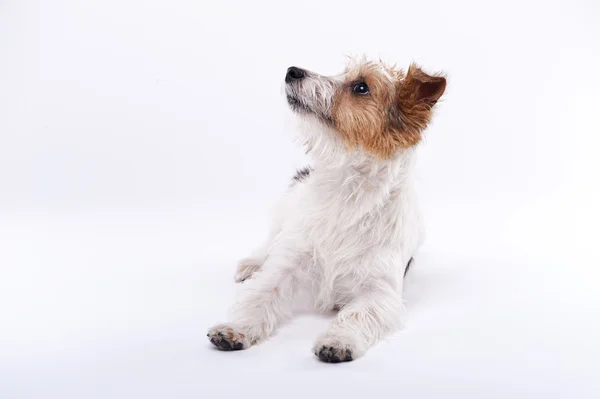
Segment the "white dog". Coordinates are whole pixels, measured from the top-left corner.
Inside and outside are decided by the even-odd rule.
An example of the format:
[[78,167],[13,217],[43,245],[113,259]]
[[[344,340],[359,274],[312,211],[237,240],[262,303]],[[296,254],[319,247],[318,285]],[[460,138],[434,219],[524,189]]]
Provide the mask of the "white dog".
[[223,350],[245,349],[268,338],[282,321],[291,317],[295,298],[301,288],[308,288],[319,310],[339,309],[336,318],[316,341],[313,351],[321,360],[334,363],[353,360],[361,356],[382,337],[400,327],[403,315],[402,287],[405,270],[420,246],[423,235],[412,179],[415,150],[432,115],[432,108],[444,93],[446,82],[445,77],[428,75],[413,64],[406,72],[380,62],[351,61],[344,73],[331,78],[291,66],[285,77],[287,101],[301,123],[299,133],[315,163],[298,173],[282,201],[266,243],[250,257],[240,262],[235,279],[238,283],[249,279],[241,296],[233,308],[230,321],[210,328],[207,336],[214,345]]

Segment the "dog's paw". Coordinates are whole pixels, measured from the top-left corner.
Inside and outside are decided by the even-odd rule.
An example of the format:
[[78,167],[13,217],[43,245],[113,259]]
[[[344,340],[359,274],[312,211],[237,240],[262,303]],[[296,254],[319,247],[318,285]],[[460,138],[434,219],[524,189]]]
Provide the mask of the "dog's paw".
[[339,337],[327,334],[326,334],[317,340],[313,348],[314,354],[321,360],[328,363],[335,363],[351,361],[357,358],[359,354],[358,349],[354,342],[345,337]]
[[260,271],[262,267],[262,263],[260,263],[257,259],[247,258],[241,260],[238,264],[235,276],[235,283],[241,283],[248,279],[252,278],[255,273]]
[[314,352],[316,356],[321,360],[328,363],[336,363],[350,361],[354,360],[352,356],[352,350],[338,347],[330,346],[331,347],[322,346]]
[[207,336],[212,344],[218,348],[226,351],[247,349],[250,345],[245,334],[240,332],[236,326],[224,324],[220,324],[209,329]]

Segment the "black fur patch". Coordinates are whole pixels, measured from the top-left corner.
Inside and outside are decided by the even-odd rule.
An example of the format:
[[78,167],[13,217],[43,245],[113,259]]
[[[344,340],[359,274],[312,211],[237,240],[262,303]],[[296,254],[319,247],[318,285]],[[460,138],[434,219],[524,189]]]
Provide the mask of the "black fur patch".
[[292,185],[299,183],[307,179],[310,175],[313,170],[311,166],[307,166],[305,167],[297,170],[297,171],[292,180]]
[[407,264],[405,269],[404,273],[405,277],[410,267],[414,261],[415,260],[411,257]]

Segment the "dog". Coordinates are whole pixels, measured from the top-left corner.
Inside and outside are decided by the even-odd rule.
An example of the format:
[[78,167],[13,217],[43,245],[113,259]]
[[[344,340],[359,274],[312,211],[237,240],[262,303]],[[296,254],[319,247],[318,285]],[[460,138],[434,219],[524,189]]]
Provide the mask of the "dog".
[[438,74],[428,74],[414,63],[405,71],[378,61],[350,60],[343,74],[327,77],[295,66],[288,68],[284,83],[287,102],[298,122],[298,134],[314,163],[299,171],[277,208],[268,239],[249,257],[240,261],[235,276],[235,282],[245,282],[243,289],[231,312],[230,321],[210,328],[207,335],[211,343],[223,350],[246,349],[267,339],[282,322],[292,317],[295,301],[301,289],[308,289],[317,310],[338,310],[336,317],[315,342],[313,352],[322,361],[332,363],[351,361],[362,356],[383,337],[401,328],[404,312],[402,294],[405,271],[423,242],[423,228],[412,179],[417,147],[432,116],[433,108],[445,91],[447,78]]

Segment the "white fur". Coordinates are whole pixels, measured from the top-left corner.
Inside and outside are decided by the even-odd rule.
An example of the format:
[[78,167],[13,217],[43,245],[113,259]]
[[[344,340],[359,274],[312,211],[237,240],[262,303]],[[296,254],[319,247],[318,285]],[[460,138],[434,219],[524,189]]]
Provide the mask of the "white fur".
[[[316,308],[320,310],[340,309],[335,319],[316,341],[313,350],[318,355],[322,350],[333,351],[340,360],[350,360],[361,356],[383,336],[398,329],[403,321],[403,307],[402,292],[404,271],[408,261],[414,256],[422,242],[422,230],[412,178],[415,148],[404,149],[388,160],[377,159],[359,149],[348,150],[334,130],[317,117],[303,113],[300,117],[299,134],[314,159],[313,170],[309,177],[291,187],[280,202],[268,241],[251,256],[240,263],[235,281],[247,280],[242,293],[232,310],[229,322],[209,329],[209,339],[242,343],[244,349],[268,338],[283,321],[291,317],[299,290],[308,288]],[[329,93],[329,84],[319,83],[316,77],[317,84],[303,89],[306,101],[316,98],[329,107],[318,90],[322,88]]]

